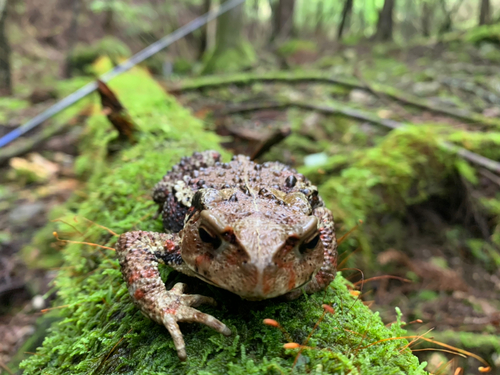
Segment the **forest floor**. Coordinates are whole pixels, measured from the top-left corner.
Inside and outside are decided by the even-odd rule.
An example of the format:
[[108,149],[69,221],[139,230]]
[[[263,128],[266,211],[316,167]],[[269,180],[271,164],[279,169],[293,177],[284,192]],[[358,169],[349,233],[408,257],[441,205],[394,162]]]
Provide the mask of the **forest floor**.
[[[369,154],[388,137],[392,129],[340,112],[348,110],[376,117],[382,123],[386,120],[421,126],[424,133],[430,127],[437,128],[445,140],[495,160],[500,160],[500,78],[497,55],[486,47],[477,48],[467,44],[436,45],[390,48],[344,47],[333,56],[297,49],[278,62],[288,70],[272,72],[275,62],[238,75],[223,78],[170,80],[161,83],[212,130],[225,137],[225,146],[233,152],[257,156],[257,161],[280,160],[297,168],[320,186],[320,195],[359,154]],[[380,211],[346,212],[349,203],[332,206],[339,236],[346,233],[362,218],[365,222],[341,245],[341,259],[348,257],[344,272],[354,283],[363,280],[354,268],[363,270],[364,279],[392,274],[412,282],[383,277],[362,283],[362,299],[388,323],[395,320],[395,306],[400,308],[406,321],[423,320],[410,326],[417,335],[434,328],[429,336],[480,355],[500,369],[500,254],[498,232],[500,203],[489,211],[477,203],[488,201],[491,207],[500,197],[500,177],[487,168],[457,163],[454,174],[443,170],[436,188],[427,188],[425,198],[404,201]],[[54,295],[52,280],[61,260],[57,252],[61,245],[54,241],[50,256],[38,249],[33,237],[48,220],[57,218],[57,207],[84,183],[75,168],[79,137],[86,113],[80,109],[68,121],[70,128],[0,166],[0,335],[0,375],[24,342],[33,334],[41,309],[49,307]],[[0,100],[0,136],[55,102],[52,95],[39,93],[37,97]],[[442,374],[453,373],[457,365],[475,370],[479,365],[471,358],[447,364],[452,358],[438,352],[421,351],[417,354],[429,362],[428,370]],[[423,166],[432,169],[433,160],[424,148],[414,153],[414,158],[424,158]],[[387,168],[404,168],[406,160],[391,160]],[[338,78],[336,83],[320,77]],[[417,189],[410,183],[406,190]],[[378,194],[391,194],[387,189]],[[333,201],[330,193],[326,203]]]

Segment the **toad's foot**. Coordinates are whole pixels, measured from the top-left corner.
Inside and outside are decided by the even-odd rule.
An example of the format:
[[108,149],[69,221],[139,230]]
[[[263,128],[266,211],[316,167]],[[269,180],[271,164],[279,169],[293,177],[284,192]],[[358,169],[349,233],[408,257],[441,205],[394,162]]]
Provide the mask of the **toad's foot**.
[[216,304],[212,298],[199,295],[189,295],[183,294],[184,284],[178,283],[168,292],[158,272],[158,262],[164,263],[182,271],[184,266],[178,247],[179,238],[177,234],[168,234],[136,231],[122,234],[117,242],[116,249],[124,279],[126,280],[129,292],[133,300],[140,308],[145,315],[166,327],[173,339],[180,359],[186,360],[185,346],[182,334],[178,326],[177,322],[195,322],[202,323],[225,335],[230,335],[231,331],[220,321],[193,308],[202,304]]
[[178,326],[177,322],[195,322],[204,324],[210,327],[226,336],[232,335],[230,329],[224,324],[212,316],[201,312],[193,308],[202,304],[216,305],[215,300],[209,297],[198,295],[192,295],[182,294],[186,285],[182,283],[178,283],[169,291],[165,293],[163,301],[159,301],[159,309],[155,312],[159,315],[154,317],[155,320],[162,323],[166,327],[173,339],[177,352],[179,358],[184,362],[187,358],[183,336]]

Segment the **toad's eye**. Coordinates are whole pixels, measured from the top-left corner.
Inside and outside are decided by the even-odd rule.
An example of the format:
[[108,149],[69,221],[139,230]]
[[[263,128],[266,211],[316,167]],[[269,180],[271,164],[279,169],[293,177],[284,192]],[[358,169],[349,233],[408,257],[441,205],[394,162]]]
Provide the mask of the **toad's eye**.
[[210,234],[207,230],[203,228],[199,228],[199,233],[200,239],[204,242],[212,245],[214,249],[216,249],[220,247],[222,241],[221,240],[218,236],[214,236]]
[[317,235],[307,242],[303,242],[299,247],[299,252],[302,254],[304,254],[309,250],[315,249],[319,242],[320,236],[318,233]]

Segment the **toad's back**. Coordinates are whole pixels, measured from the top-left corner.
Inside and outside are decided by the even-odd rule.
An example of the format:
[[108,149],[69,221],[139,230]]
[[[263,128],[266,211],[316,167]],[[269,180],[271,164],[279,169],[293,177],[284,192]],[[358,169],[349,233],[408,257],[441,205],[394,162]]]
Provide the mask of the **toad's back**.
[[249,157],[241,155],[234,156],[230,162],[226,163],[220,162],[220,154],[214,151],[201,153],[196,153],[190,158],[184,158],[170,171],[163,178],[156,186],[153,193],[153,198],[160,206],[162,213],[164,226],[167,231],[178,232],[182,229],[192,203],[195,192],[201,189],[213,189],[220,190],[234,188],[249,196],[268,198],[274,198],[279,205],[280,196],[295,192],[300,192],[306,196],[312,209],[325,205],[318,195],[317,187],[291,167],[278,162],[268,162],[261,164],[250,161]]

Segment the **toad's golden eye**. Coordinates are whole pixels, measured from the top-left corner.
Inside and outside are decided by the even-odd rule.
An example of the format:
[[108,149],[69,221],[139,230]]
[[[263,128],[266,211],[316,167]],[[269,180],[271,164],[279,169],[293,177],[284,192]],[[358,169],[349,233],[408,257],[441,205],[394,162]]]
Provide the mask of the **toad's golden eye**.
[[200,239],[204,242],[212,245],[214,249],[215,249],[219,248],[222,242],[220,238],[219,237],[215,235],[216,236],[211,235],[206,229],[200,227],[199,229],[199,233]]
[[320,237],[319,233],[310,240],[306,242],[303,242],[299,247],[299,252],[302,254],[304,254],[308,251],[314,249],[318,245]]

